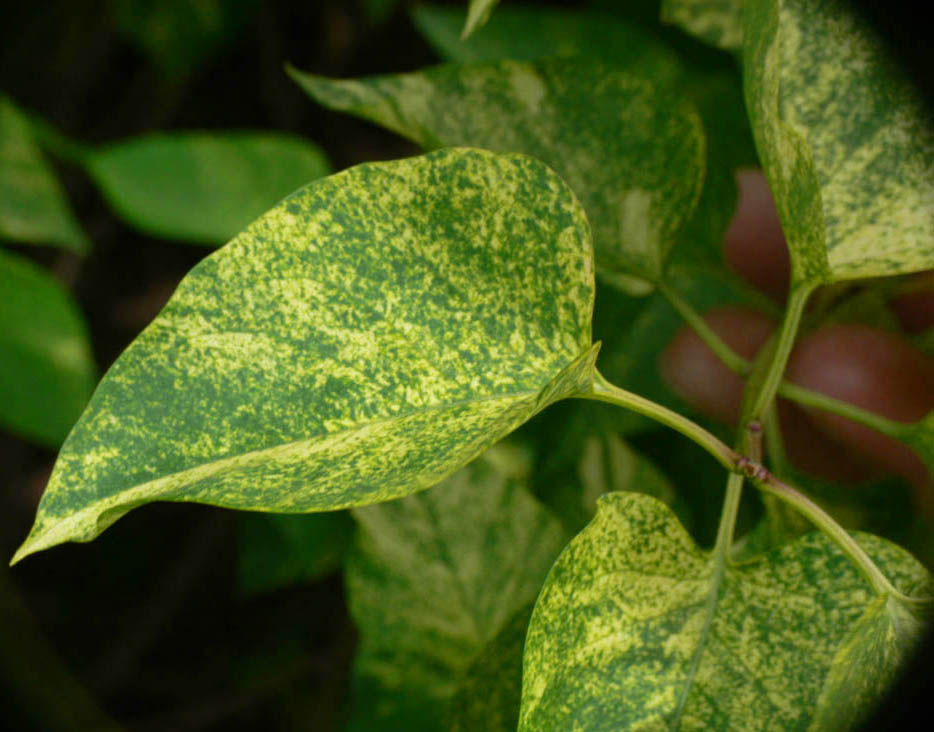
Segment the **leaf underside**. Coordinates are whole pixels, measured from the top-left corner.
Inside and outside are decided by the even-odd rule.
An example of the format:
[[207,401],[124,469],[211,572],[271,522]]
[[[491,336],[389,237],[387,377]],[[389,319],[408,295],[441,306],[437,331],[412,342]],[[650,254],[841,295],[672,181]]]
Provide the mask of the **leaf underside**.
[[281,512],[311,512],[368,504],[399,497],[432,486],[551,402],[589,387],[595,354],[589,337],[593,295],[592,249],[584,211],[562,181],[542,163],[519,155],[500,155],[478,150],[443,150],[420,158],[358,166],[298,191],[192,270],[161,313],[110,369],[62,450],[29,537],[14,559],[67,540],[90,540],[133,507],[155,500],[194,501],[235,508]]
[[[849,560],[824,535],[814,532],[745,564],[726,567],[718,583],[715,558],[699,549],[665,505],[643,494],[617,493],[601,498],[596,518],[567,548],[555,564],[537,602],[526,643],[520,731],[584,728],[591,732],[625,729],[759,729],[808,730],[823,684],[834,674],[836,655],[875,598]],[[902,592],[930,591],[930,575],[906,551],[868,534],[857,539]],[[902,658],[904,649],[886,644],[883,652]],[[860,658],[868,666],[880,660],[876,652]]]

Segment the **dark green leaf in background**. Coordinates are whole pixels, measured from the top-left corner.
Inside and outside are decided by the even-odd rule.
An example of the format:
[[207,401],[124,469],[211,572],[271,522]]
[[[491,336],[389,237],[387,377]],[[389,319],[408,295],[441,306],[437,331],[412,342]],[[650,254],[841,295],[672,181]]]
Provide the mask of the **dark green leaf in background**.
[[301,583],[317,580],[339,569],[353,534],[353,522],[346,512],[337,511],[317,514],[280,514],[244,513],[240,515],[240,544],[238,548],[238,583],[241,590],[248,594],[266,592]]
[[83,160],[88,172],[116,212],[134,226],[152,235],[201,244],[216,245],[227,241],[288,194],[331,171],[328,161],[316,145],[301,138],[280,133],[240,132],[173,133],[154,134],[88,150]]
[[80,253],[88,251],[89,243],[73,216],[63,190],[32,136],[28,120],[9,99],[0,94],[0,238],[25,243],[54,245]]
[[313,512],[386,501],[432,486],[552,402],[590,388],[595,355],[590,332],[593,291],[592,247],[584,211],[565,184],[543,164],[528,157],[462,149],[438,151],[420,158],[357,166],[298,191],[192,270],[162,312],[113,365],[60,454],[31,534],[15,558],[69,540],[90,540],[132,508],[154,500],[187,501],[275,512]]
[[110,0],[110,9],[119,30],[138,46],[166,76],[176,77],[193,70],[207,61],[225,46],[233,41],[249,19],[257,5],[255,0]]
[[602,13],[551,7],[531,7],[507,6],[499,9],[486,25],[466,39],[460,39],[462,13],[459,9],[419,4],[411,12],[413,20],[426,39],[443,59],[464,64],[507,60],[533,61],[548,57],[586,55],[650,81],[660,87],[676,81],[681,73],[681,66],[676,53],[646,28]]
[[525,638],[534,603],[530,603],[525,607],[517,611],[474,660],[464,674],[450,703],[448,732],[474,732],[479,729],[488,732],[515,732],[518,724],[521,695],[522,662]]
[[515,620],[516,614],[533,602],[552,563],[569,538],[561,524],[533,499],[522,485],[502,475],[483,457],[432,490],[394,502],[354,510],[360,528],[357,543],[346,564],[349,604],[361,636],[354,668],[357,716],[351,730],[444,730],[449,702],[490,643]]
[[735,51],[743,49],[743,0],[661,0],[661,18],[663,22],[675,24],[687,32],[712,45],[726,50]]
[[0,423],[5,428],[47,445],[58,447],[87,404],[96,380],[96,370],[92,357],[86,326],[78,308],[65,289],[47,273],[27,259],[0,250],[0,401]]
[[[638,493],[613,493],[601,499],[595,520],[564,550],[551,571],[534,610],[525,649],[520,731],[579,728],[594,732],[628,729],[681,729],[809,730],[825,683],[834,695],[862,693],[862,679],[875,672],[875,665],[901,660],[915,630],[904,622],[901,607],[891,615],[898,633],[886,633],[884,641],[855,641],[861,620],[877,599],[851,563],[823,534],[814,533],[747,563],[720,568],[714,556],[700,550],[664,504]],[[876,537],[861,534],[858,541],[903,593],[930,593],[931,575],[905,551]],[[837,665],[842,663],[864,669],[855,688]],[[859,651],[837,653],[858,642]],[[878,626],[868,629],[876,637]]]
[[409,74],[349,80],[333,80],[291,70],[292,77],[319,103],[374,121],[430,149],[447,145],[467,145],[530,154],[555,168],[581,200],[592,226],[598,268],[657,282],[679,230],[696,205],[704,177],[704,140],[700,118],[690,103],[671,91],[657,89],[643,80],[595,63],[593,59],[569,58],[526,63],[508,61],[464,66],[444,66]]
[[934,129],[929,122],[919,93],[903,75],[853,8],[841,0],[747,0],[744,62],[746,99],[759,153],[773,192],[791,254],[793,282],[810,284],[912,272],[934,267]]

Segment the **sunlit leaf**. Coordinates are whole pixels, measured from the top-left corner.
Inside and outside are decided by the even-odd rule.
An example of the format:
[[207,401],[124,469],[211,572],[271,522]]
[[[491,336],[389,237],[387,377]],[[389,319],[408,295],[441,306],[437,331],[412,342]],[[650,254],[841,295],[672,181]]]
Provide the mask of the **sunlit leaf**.
[[914,89],[852,7],[840,0],[747,0],[745,61],[745,94],[759,153],[768,178],[791,252],[793,282],[807,284],[912,272],[934,267],[934,129],[930,126],[919,92]]
[[[520,731],[580,728],[593,732],[627,729],[808,729],[825,683],[841,683],[833,693],[860,692],[840,677],[864,679],[881,657],[904,657],[900,633],[869,650],[864,643],[859,654],[836,655],[851,641],[858,624],[877,598],[847,557],[822,534],[814,532],[746,564],[724,566],[715,555],[700,550],[665,505],[643,494],[615,493],[600,499],[597,517],[563,552],[551,571],[534,610],[525,649]],[[903,550],[872,535],[859,535],[860,543],[902,592],[930,593],[932,580],[925,569]],[[837,663],[862,664],[864,674],[839,674]]]
[[0,423],[3,427],[50,446],[59,446],[87,403],[96,380],[96,371],[91,354],[86,325],[77,307],[65,289],[47,273],[26,259],[0,250],[0,395]]
[[67,540],[91,540],[130,509],[153,500],[196,501],[234,508],[284,512],[313,512],[374,503],[407,495],[435,484],[550,403],[590,388],[595,354],[590,335],[593,288],[592,249],[584,211],[563,182],[543,164],[528,157],[475,150],[442,150],[419,158],[358,166],[299,190],[191,271],[158,317],[112,366],[61,452],[32,531],[15,559]]
[[[354,510],[360,534],[346,567],[350,609],[361,635],[354,671],[358,714],[352,729],[370,730],[430,729],[445,730],[449,702],[489,644],[513,621],[517,612],[533,602],[551,565],[569,538],[559,522],[531,497],[521,484],[504,477],[482,458],[432,490],[394,502]],[[422,721],[413,725],[411,714]]]
[[743,39],[743,0],[661,0],[661,18],[663,22],[675,24],[687,32],[708,43],[723,49],[734,51],[742,49]]
[[704,176],[704,142],[700,119],[689,102],[670,90],[658,90],[645,81],[595,63],[593,59],[571,58],[525,63],[507,61],[480,65],[444,66],[409,74],[338,81],[291,70],[301,87],[323,105],[370,119],[430,149],[446,145],[471,145],[501,151],[515,151],[535,156],[554,168],[582,201],[593,230],[598,268],[655,281],[660,277],[669,251],[683,222],[689,218],[699,196]]
[[80,253],[86,252],[90,244],[71,213],[63,190],[32,136],[28,120],[9,99],[0,94],[0,238],[26,243],[54,245]]
[[331,172],[327,160],[318,147],[304,139],[279,133],[240,132],[206,133],[159,133],[112,144],[89,153],[84,160],[88,171],[116,212],[134,226],[152,235],[213,246],[227,241],[284,197],[304,185]]

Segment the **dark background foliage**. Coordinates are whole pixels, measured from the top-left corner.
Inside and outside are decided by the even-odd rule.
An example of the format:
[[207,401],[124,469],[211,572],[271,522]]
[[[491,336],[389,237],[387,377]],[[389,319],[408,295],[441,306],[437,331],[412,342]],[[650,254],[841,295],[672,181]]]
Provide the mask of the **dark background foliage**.
[[[235,581],[238,523],[233,512],[191,505],[169,505],[133,512],[90,545],[70,544],[39,555],[10,570],[0,565],[0,721],[17,730],[100,729],[101,712],[132,730],[326,730],[339,725],[355,638],[338,577],[253,597],[240,595]],[[283,73],[283,62],[330,77],[413,70],[438,60],[412,26],[402,3],[372,0],[182,2],[178,0],[54,0],[40,3],[7,1],[0,4],[0,91],[76,139],[92,143],[110,142],[155,130],[269,128],[301,134],[323,146],[337,170],[364,160],[398,158],[416,150],[377,128],[313,105]],[[182,276],[209,250],[142,236],[116,219],[79,169],[55,161],[71,203],[95,248],[87,258],[52,249],[18,246],[13,249],[42,263],[70,288],[88,319],[95,358],[102,372],[157,312]],[[28,530],[55,453],[0,431],[0,557],[9,558]],[[872,10],[920,81],[929,87],[929,37],[903,22],[909,7],[888,5],[888,14]],[[903,693],[920,694],[927,667],[918,665]],[[636,16],[651,20],[655,3],[634,3]],[[210,13],[223,5],[230,13],[220,20]],[[880,725],[890,725],[901,698]]]

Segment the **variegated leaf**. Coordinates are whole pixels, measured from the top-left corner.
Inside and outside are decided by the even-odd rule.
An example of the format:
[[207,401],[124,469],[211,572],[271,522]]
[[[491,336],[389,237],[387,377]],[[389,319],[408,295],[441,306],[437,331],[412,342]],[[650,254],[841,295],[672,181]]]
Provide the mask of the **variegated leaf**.
[[691,104],[670,90],[658,90],[647,82],[581,57],[525,63],[508,61],[480,65],[444,66],[417,73],[352,80],[332,80],[292,70],[291,75],[309,94],[324,105],[369,119],[401,134],[429,149],[446,145],[472,145],[499,151],[515,151],[535,156],[554,168],[581,199],[593,229],[598,268],[657,282],[680,226],[689,218],[697,202],[704,176],[704,140],[700,119]]
[[[600,499],[596,518],[559,556],[537,601],[526,642],[519,732],[576,728],[596,732],[626,729],[679,729],[808,730],[825,683],[836,684],[834,694],[861,692],[840,674],[835,664],[860,662],[863,671],[846,677],[858,681],[873,673],[882,656],[902,659],[911,639],[902,635],[905,624],[895,617],[896,634],[877,646],[863,644],[861,653],[837,655],[849,643],[876,597],[853,565],[824,535],[816,532],[741,565],[724,564],[726,558],[700,550],[666,506],[651,497],[633,493],[615,493]],[[902,592],[931,593],[931,576],[906,551],[872,535],[860,535],[858,541]]]
[[886,54],[880,42],[851,7],[841,0],[747,0],[744,60],[746,98],[759,153],[772,189],[791,253],[793,282],[807,284],[906,273],[934,267],[934,129],[929,122],[919,93]]
[[159,316],[112,366],[61,452],[31,534],[14,559],[64,541],[92,539],[130,509],[153,500],[196,501],[235,508],[285,512],[309,512],[375,503],[410,494],[435,484],[551,402],[590,388],[596,349],[591,346],[590,321],[593,302],[592,247],[584,211],[565,184],[541,162],[523,156],[457,148],[401,161],[358,166],[299,190],[190,272]]

